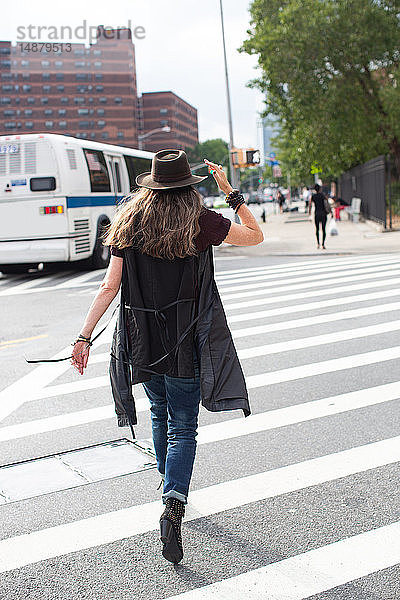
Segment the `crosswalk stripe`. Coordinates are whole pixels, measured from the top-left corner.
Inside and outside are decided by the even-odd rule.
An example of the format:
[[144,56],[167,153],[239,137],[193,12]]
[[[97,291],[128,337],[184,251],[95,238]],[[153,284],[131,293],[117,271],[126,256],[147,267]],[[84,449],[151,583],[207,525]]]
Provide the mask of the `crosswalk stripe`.
[[[322,300],[306,303],[286,306],[282,306],[277,308],[232,315],[228,317],[228,323],[234,323],[242,321],[247,321],[257,319],[268,318],[268,317],[322,309],[332,307],[337,307],[338,303],[338,297],[332,299]],[[359,303],[380,299],[396,297],[400,295],[400,288],[393,289],[349,296],[344,299],[346,304]]]
[[395,565],[400,562],[400,521],[389,525],[377,528],[270,564],[266,566],[211,584],[173,596],[169,596],[167,600],[229,600],[233,598],[244,598],[251,600],[302,600]]
[[[203,444],[272,429],[353,410],[386,402],[400,398],[400,381],[388,384],[367,388],[279,409],[272,410],[252,415],[245,419],[236,419],[225,420],[219,423],[199,427],[197,440],[198,444]],[[0,442],[6,441],[72,427],[88,424],[93,422],[115,418],[114,404],[72,412],[0,428]],[[149,403],[146,397],[135,400],[137,413],[149,410]]]
[[[380,281],[384,281],[384,277],[390,276],[391,272],[394,268],[390,267],[389,272],[387,268],[371,273],[366,273],[342,277],[335,277],[324,280],[321,284],[320,280],[304,282],[295,284],[291,283],[290,284],[278,285],[282,282],[276,282],[272,285],[268,283],[260,283],[260,288],[253,288],[250,290],[242,291],[242,287],[236,285],[234,293],[226,293],[226,289],[219,292],[224,303],[228,300],[258,296],[267,293],[274,294],[277,301],[279,301],[278,293],[299,290],[304,288],[308,289],[318,288],[329,289],[329,285],[336,285],[342,283],[345,285],[349,283],[372,280],[379,278]],[[385,280],[390,282],[390,279]],[[398,270],[397,265],[395,268]]]
[[[304,288],[309,283],[317,281],[321,287],[325,285],[325,280],[344,280],[353,273],[359,273],[359,269],[350,271],[335,273],[333,277],[331,271],[298,277],[297,276],[289,279],[287,285],[291,285],[297,283],[302,283]],[[263,276],[258,278],[255,283],[246,282],[245,285],[241,284],[239,289],[244,291],[253,290],[268,286],[273,293],[275,286],[282,284],[282,278],[275,281],[268,280]],[[375,265],[373,267],[369,267],[363,270],[360,276],[375,273],[379,276],[390,271],[399,271],[399,267],[397,263],[396,264],[382,268]],[[230,287],[221,287],[219,283],[218,286],[222,293],[235,292],[238,290],[238,284]]]
[[[360,255],[348,257],[324,258],[321,262],[321,258],[315,260],[290,262],[281,264],[256,267],[247,267],[244,272],[255,272],[267,270],[272,271],[283,271],[287,269],[301,269],[308,266],[315,268],[315,266],[329,266],[333,264],[350,264],[355,263],[361,266],[367,262],[381,261],[400,260],[400,253],[394,253],[392,254],[368,255]],[[233,276],[242,274],[244,271],[243,267],[238,269],[217,271],[217,275],[227,276]]]
[[253,336],[264,333],[292,329],[317,325],[324,323],[331,323],[365,316],[374,315],[400,310],[400,302],[395,302],[375,306],[371,306],[332,313],[283,321],[233,330],[232,332],[234,339]]
[[[200,518],[262,500],[306,488],[400,461],[400,437],[394,437],[264,472],[217,484],[193,491],[190,496],[187,514],[188,520]],[[157,525],[161,506],[159,501],[148,503],[110,512],[17,536],[0,541],[0,573],[15,569],[47,559],[90,548],[154,530]]]
[[[307,275],[311,272],[316,273],[317,269],[307,269],[306,268],[296,271],[276,272],[272,273],[268,272],[264,273],[248,274],[244,272],[242,275],[232,279],[226,280],[219,278],[217,283],[222,290],[225,285],[240,284],[247,282],[266,280],[272,280],[285,278],[290,280],[294,276],[298,277],[303,275]],[[358,264],[353,264],[349,265],[337,265],[329,267],[329,273],[334,273],[339,272],[342,274],[347,274],[354,271],[359,272],[367,271],[364,264],[361,268]],[[393,261],[375,262],[367,263],[366,266],[370,268],[396,266],[394,267],[399,268],[399,262],[392,260]]]
[[[328,287],[323,289],[285,294],[271,297],[270,295],[252,300],[243,300],[239,302],[228,302],[224,301],[225,312],[229,312],[233,310],[247,308],[254,306],[263,306],[269,304],[283,303],[288,301],[292,301],[325,296],[335,295],[336,301],[339,294],[363,290],[370,290],[374,288],[381,288],[400,284],[400,277],[396,277],[386,280],[370,281],[363,283],[332,287]],[[347,300],[347,296],[341,296],[342,301]],[[262,293],[268,293],[266,290]]]

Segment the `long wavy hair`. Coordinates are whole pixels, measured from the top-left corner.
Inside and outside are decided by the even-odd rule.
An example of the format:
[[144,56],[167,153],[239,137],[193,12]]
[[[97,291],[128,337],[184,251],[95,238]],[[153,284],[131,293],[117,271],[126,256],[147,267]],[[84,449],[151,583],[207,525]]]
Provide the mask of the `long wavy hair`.
[[134,245],[138,245],[142,252],[157,258],[168,259],[181,258],[198,253],[194,240],[200,231],[198,220],[203,207],[202,197],[194,186],[187,186],[180,188],[173,188],[166,190],[155,190],[142,188],[126,197],[119,207],[111,223],[105,232],[103,244],[107,246],[111,245],[121,249]]

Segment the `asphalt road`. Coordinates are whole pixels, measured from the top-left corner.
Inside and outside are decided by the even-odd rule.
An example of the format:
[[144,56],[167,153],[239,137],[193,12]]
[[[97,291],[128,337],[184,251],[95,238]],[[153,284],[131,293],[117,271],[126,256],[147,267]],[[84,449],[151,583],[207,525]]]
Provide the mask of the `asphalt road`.
[[[17,476],[14,465],[0,470],[0,600],[38,599],[155,600],[175,597],[183,600],[224,599],[400,600],[400,495],[399,491],[400,429],[399,407],[400,255],[296,258],[249,256],[244,248],[215,248],[217,282],[248,385],[253,415],[246,420],[238,413],[201,413],[198,454],[183,532],[186,557],[176,568],[162,559],[156,521],[162,510],[155,468],[113,476],[99,462],[90,465],[101,471],[96,481],[70,484],[44,463],[34,459],[123,438],[131,439],[129,429],[117,427],[107,375],[111,326],[93,349],[88,369],[82,377],[65,362],[56,366],[28,365],[23,358],[66,356],[104,272],[81,273],[68,269],[49,275],[38,273],[0,278],[1,337],[0,446],[1,466],[27,461]],[[150,436],[149,416],[141,385],[133,387],[139,408],[138,440],[147,441]]]

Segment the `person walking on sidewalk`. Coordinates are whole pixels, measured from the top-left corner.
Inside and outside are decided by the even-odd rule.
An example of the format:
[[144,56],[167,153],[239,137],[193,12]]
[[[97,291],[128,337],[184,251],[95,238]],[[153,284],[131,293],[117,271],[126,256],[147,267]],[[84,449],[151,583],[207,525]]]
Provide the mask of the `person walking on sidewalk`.
[[204,207],[200,195],[194,185],[206,178],[192,175],[185,151],[168,149],[157,152],[153,158],[151,172],[141,174],[135,179],[139,189],[128,196],[119,208],[106,234],[104,244],[111,246],[111,260],[103,281],[89,310],[74,347],[71,361],[81,375],[87,366],[92,333],[96,325],[121,288],[119,314],[112,344],[110,367],[111,383],[119,426],[133,425],[137,422],[132,389],[133,384],[142,383],[151,405],[152,432],[158,470],[163,482],[162,500],[166,507],[160,518],[160,527],[163,557],[176,564],[183,558],[181,523],[185,511],[196,450],[199,404],[211,411],[243,410],[245,417],[250,414],[247,388],[214,278],[213,247],[224,242],[240,246],[258,245],[263,239],[262,231],[238,190],[232,190],[221,165],[205,161],[219,188],[226,196],[227,203],[239,216],[242,224],[237,224],[217,213]]
[[322,192],[319,184],[315,184],[314,188],[315,192],[312,196],[308,211],[311,216],[312,205],[314,204],[314,217],[316,232],[317,244],[317,248],[320,249],[320,235],[319,230],[321,224],[322,234],[322,249],[326,249],[325,245],[326,235],[326,229],[327,217],[331,212],[328,200]]

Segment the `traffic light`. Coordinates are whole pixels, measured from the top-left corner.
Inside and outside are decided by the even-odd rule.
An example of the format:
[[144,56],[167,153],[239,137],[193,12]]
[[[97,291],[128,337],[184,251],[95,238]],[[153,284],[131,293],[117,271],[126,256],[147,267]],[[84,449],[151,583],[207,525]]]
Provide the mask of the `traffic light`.
[[247,150],[246,151],[246,164],[249,166],[255,165],[259,165],[260,163],[260,154],[259,150],[249,149]]

